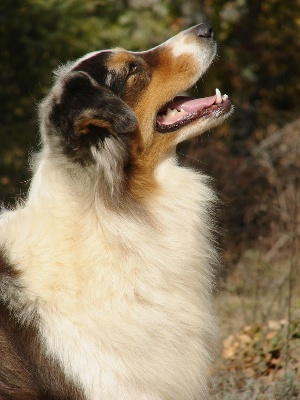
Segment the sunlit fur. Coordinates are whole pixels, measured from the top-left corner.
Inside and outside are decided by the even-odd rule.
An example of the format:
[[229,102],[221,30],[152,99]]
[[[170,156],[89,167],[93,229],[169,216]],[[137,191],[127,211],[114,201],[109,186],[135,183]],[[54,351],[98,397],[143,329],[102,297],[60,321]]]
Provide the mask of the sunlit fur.
[[[34,173],[26,204],[13,211],[3,211],[0,220],[0,239],[7,261],[19,274],[20,291],[16,297],[9,286],[4,297],[12,313],[18,313],[18,319],[24,323],[32,319],[33,308],[37,316],[40,339],[47,355],[56,360],[68,378],[84,392],[87,400],[175,400],[208,399],[208,374],[214,341],[217,334],[211,303],[213,284],[213,271],[217,258],[213,241],[213,221],[211,210],[215,197],[204,175],[176,164],[175,148],[177,143],[220,123],[225,117],[195,121],[174,133],[160,135],[153,131],[153,122],[158,108],[171,98],[197,81],[209,66],[215,54],[214,40],[200,39],[190,30],[149,51],[148,57],[158,51],[161,62],[152,68],[151,78],[138,98],[131,98],[129,88],[123,98],[135,113],[139,130],[128,139],[126,146],[109,137],[100,151],[96,146],[92,150],[92,161],[86,166],[73,162],[61,151],[59,138],[49,135],[48,113],[54,97],[61,96],[65,79],[83,59],[60,70],[54,88],[42,105],[41,118],[43,149],[33,162]],[[117,157],[129,159],[132,167],[126,176]],[[124,50],[114,50],[110,59],[110,67],[122,61],[114,59],[117,53],[127,54]],[[138,75],[132,78],[131,86],[139,79]],[[114,206],[109,203],[107,198],[112,199]]]

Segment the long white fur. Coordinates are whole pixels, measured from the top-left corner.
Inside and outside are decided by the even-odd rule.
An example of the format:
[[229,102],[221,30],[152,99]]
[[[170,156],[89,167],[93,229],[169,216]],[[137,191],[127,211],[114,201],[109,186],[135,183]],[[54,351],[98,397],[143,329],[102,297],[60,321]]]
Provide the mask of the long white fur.
[[[41,319],[41,329],[49,354],[59,359],[66,373],[83,387],[89,399],[178,399],[207,398],[207,386],[206,377],[209,360],[209,347],[207,341],[213,338],[216,332],[210,304],[211,288],[211,265],[215,260],[215,253],[209,241],[211,233],[207,211],[213,200],[213,195],[203,177],[192,171],[175,165],[173,157],[169,156],[157,168],[157,179],[162,189],[161,195],[154,200],[150,210],[156,222],[155,230],[151,225],[137,223],[103,209],[100,204],[89,208],[85,195],[78,197],[78,186],[84,187],[86,181],[70,180],[69,172],[56,167],[50,159],[42,158],[35,175],[26,207],[2,216],[2,232],[6,232],[5,244],[10,251],[10,260],[22,273],[22,280],[27,291],[26,295],[32,302],[38,302]],[[148,387],[143,386],[141,382],[148,382]]]
[[192,170],[177,166],[174,151],[169,153],[156,168],[155,174],[160,190],[147,206],[152,222],[138,220],[107,209],[95,196],[95,189],[99,184],[97,177],[73,167],[61,156],[56,158],[45,148],[36,163],[33,180],[26,205],[12,212],[4,212],[0,218],[0,241],[9,255],[9,260],[20,272],[25,290],[20,302],[34,302],[40,317],[40,330],[48,355],[58,360],[66,374],[83,389],[89,400],[203,400],[208,398],[207,370],[210,364],[211,347],[217,332],[211,307],[212,269],[217,257],[212,242],[210,209],[215,197],[206,178]]

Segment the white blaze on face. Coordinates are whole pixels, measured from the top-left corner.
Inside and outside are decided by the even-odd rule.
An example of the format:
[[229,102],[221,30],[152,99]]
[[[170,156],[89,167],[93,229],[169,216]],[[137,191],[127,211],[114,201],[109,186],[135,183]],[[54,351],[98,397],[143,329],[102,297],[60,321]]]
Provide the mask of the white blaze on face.
[[[211,44],[206,44],[205,41],[207,39],[203,39],[203,44],[197,43],[195,38],[192,42],[191,38],[191,34],[187,34],[185,31],[168,40],[165,44],[171,48],[172,54],[175,58],[181,56],[185,54],[189,55],[192,54],[195,58],[195,62],[199,64],[199,74],[202,75],[207,69],[210,65],[216,54],[216,43],[214,43],[213,50]],[[201,40],[199,37],[199,41]]]

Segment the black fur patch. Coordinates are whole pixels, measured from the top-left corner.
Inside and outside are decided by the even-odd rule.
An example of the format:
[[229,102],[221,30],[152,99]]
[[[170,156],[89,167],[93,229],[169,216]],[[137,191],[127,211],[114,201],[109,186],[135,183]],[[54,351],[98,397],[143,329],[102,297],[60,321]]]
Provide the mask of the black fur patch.
[[[75,71],[81,71],[86,73],[100,85],[106,87],[119,97],[122,98],[124,93],[126,84],[127,76],[125,69],[121,72],[117,73],[116,71],[109,71],[106,65],[109,58],[112,52],[106,51],[105,52],[101,52],[94,56],[83,61],[72,70]],[[107,77],[110,73],[109,86],[107,83]]]
[[[137,122],[134,112],[122,100],[107,89],[94,83],[86,73],[76,71],[69,74],[64,84],[62,94],[59,99],[54,99],[49,117],[50,123],[55,129],[56,134],[62,138],[61,143],[64,153],[71,157],[72,160],[86,165],[94,160],[91,151],[91,145],[101,150],[101,145],[107,136],[113,136],[118,140],[126,140],[126,135],[136,130]],[[85,123],[87,131],[83,135],[77,130],[78,124]]]
[[105,86],[105,83],[108,72],[106,65],[108,59],[111,54],[112,53],[108,51],[104,51],[99,53],[94,56],[87,59],[79,63],[72,71],[81,71],[86,73],[92,78],[101,86]]

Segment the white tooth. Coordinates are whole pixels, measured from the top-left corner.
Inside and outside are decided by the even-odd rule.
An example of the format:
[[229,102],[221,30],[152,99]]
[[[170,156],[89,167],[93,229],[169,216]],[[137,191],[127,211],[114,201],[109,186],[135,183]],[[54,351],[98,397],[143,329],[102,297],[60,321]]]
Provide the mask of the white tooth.
[[220,90],[216,88],[216,99],[215,104],[220,104],[222,102],[222,98]]
[[225,93],[222,97],[223,102],[224,101],[228,100],[228,95],[226,94]]
[[172,115],[172,110],[169,108],[168,107],[166,114],[167,115]]

